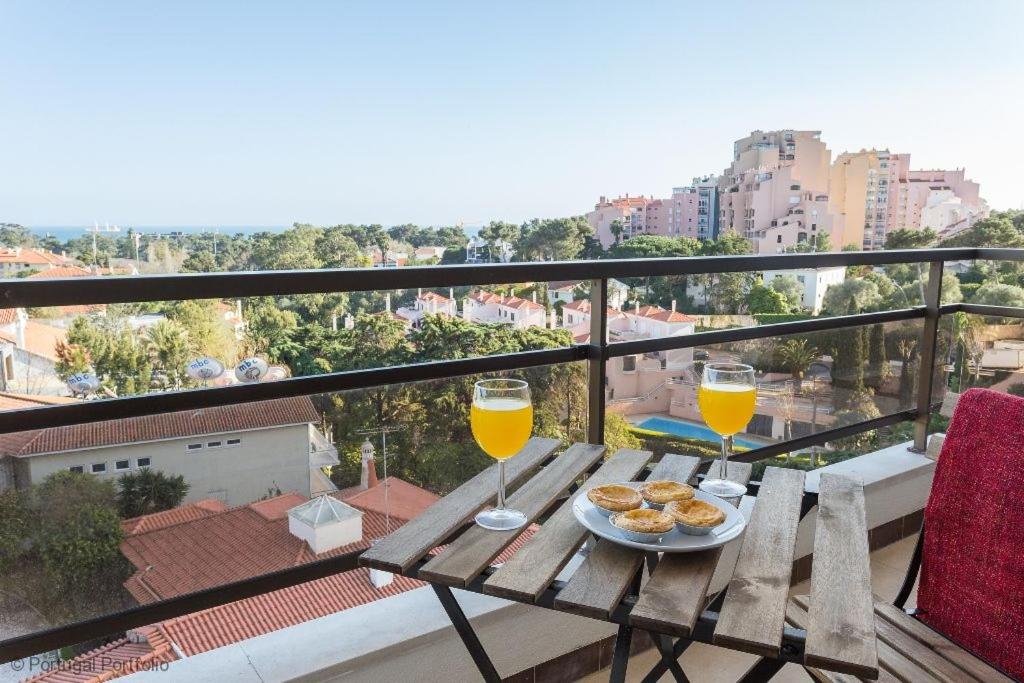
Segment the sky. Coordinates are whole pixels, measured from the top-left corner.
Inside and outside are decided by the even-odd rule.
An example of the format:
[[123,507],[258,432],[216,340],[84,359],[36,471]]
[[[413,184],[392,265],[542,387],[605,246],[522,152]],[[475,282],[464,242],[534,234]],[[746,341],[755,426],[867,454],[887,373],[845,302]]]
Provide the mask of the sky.
[[441,225],[583,214],[602,195],[666,195],[698,174],[719,173],[729,164],[733,141],[756,129],[819,129],[833,153],[873,147],[911,153],[913,168],[965,167],[995,209],[1024,207],[1024,43],[1019,34],[1024,8],[1021,0],[900,2],[510,2],[409,2],[113,1],[0,0],[0,220],[32,225],[258,225],[364,223]]

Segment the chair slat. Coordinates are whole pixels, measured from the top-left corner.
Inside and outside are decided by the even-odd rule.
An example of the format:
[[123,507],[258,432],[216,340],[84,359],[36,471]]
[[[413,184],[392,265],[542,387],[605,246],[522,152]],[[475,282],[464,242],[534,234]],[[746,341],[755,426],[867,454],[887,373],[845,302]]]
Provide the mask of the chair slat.
[[572,508],[576,498],[595,486],[632,480],[644,467],[651,457],[651,452],[626,449],[621,449],[605,462],[541,527],[525,545],[483,584],[484,593],[524,601],[535,601],[550,584],[587,538],[589,531],[577,521]]
[[820,480],[818,509],[815,535],[805,659],[807,665],[871,678],[877,676],[878,666],[863,485],[850,478],[823,472]]
[[[466,586],[475,578],[513,541],[522,533],[522,529],[507,531],[490,530],[474,525],[449,544],[447,548],[424,565],[419,572],[419,578],[431,582],[460,587]],[[519,488],[507,501],[508,507],[521,511],[531,523],[544,512],[556,498],[603,456],[605,450],[604,446],[585,444],[574,444],[564,453],[554,459],[550,464]]]
[[[496,497],[497,465],[493,465],[464,483],[448,495],[436,502],[424,512],[366,550],[360,558],[360,564],[396,573],[404,573],[430,550],[443,542],[456,530],[474,516],[477,511]],[[506,479],[510,486],[519,483],[558,448],[560,442],[555,439],[533,437],[521,452],[506,463]]]
[[750,521],[745,532],[733,576],[730,582],[713,638],[715,643],[765,656],[778,657],[781,646],[804,483],[804,471],[770,467],[765,472]]
[[876,627],[881,632],[881,623],[886,622],[894,625],[928,647],[975,679],[987,682],[1009,683],[1013,680],[977,657],[891,604],[879,601],[875,601]]
[[[564,610],[598,618],[607,618],[625,593],[643,560],[643,553],[601,539],[555,599],[555,606]],[[700,462],[697,457],[666,454],[655,467],[648,480],[666,479],[685,482],[692,477]]]

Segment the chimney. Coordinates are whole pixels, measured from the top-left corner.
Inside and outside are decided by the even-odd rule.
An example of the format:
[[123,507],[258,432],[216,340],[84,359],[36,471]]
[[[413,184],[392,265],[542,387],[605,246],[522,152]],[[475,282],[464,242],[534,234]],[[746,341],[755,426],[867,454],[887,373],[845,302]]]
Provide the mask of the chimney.
[[394,579],[394,574],[386,571],[374,568],[369,569],[369,577],[372,584],[375,588],[380,589],[384,588],[392,583]]
[[676,303],[677,303],[675,299],[674,298],[671,302],[671,312],[674,313],[676,312]]
[[15,332],[16,338],[16,344],[18,348],[25,349],[25,337],[26,325],[28,318],[27,312],[23,309],[19,308],[16,312],[16,328]]
[[389,292],[385,296],[385,312],[391,312],[391,297]]
[[454,293],[454,288],[449,288],[449,296],[448,298],[454,301],[455,300]]
[[243,317],[242,308],[242,302],[240,299],[236,299],[236,316],[237,320],[241,321]]
[[537,303],[537,294],[535,290],[532,294],[532,299],[533,303]]
[[422,296],[422,288],[418,288],[417,291],[417,298],[421,298]]
[[290,533],[306,543],[314,553],[318,555],[362,540],[362,512],[328,495],[323,495],[288,510],[288,527]]
[[550,329],[557,329],[557,314],[556,310],[552,309],[550,313]]
[[347,314],[345,317],[345,321],[344,324],[346,329],[350,330],[354,329],[354,320],[352,316]]
[[639,316],[640,306],[639,301],[635,301],[634,311],[634,315]]
[[332,314],[331,322],[332,332],[338,332],[338,318],[337,314]]
[[374,448],[367,438],[362,445],[360,450],[361,456],[361,471],[360,488],[365,490],[374,487],[379,483],[377,477],[375,465]]

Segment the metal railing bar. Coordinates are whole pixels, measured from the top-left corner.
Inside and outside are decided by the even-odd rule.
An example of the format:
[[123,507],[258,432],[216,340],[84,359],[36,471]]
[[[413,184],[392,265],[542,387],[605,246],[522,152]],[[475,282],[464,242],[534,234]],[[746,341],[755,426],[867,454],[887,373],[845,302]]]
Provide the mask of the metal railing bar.
[[[649,259],[633,259],[409,267],[396,269],[340,269],[211,273],[120,277],[94,277],[46,280],[11,279],[0,281],[0,307],[41,307],[80,304],[99,304],[340,292],[387,290],[572,279],[586,280],[631,277],[644,277],[861,265],[877,265],[975,259],[979,250],[971,248],[956,249],[908,250],[857,252],[818,252],[798,254],[714,256]],[[1024,260],[1024,250],[994,250],[1002,260]]]
[[917,417],[917,409],[910,409],[841,427],[817,432],[813,434],[732,455],[731,460],[746,462],[754,462],[779,455],[822,444],[835,439],[851,436],[898,423],[913,420]]
[[998,306],[978,304],[963,303],[959,305],[959,310],[965,313],[979,315],[1010,318],[1024,318],[1024,309],[1014,307]]
[[[972,259],[981,260],[1015,261],[1024,260],[1024,249],[1016,248],[981,247],[974,249],[975,253]],[[963,260],[963,257],[957,256],[947,256],[942,260]]]
[[925,317],[925,308],[921,306],[896,310],[831,317],[826,317],[747,327],[718,330],[688,335],[612,343],[607,348],[608,357],[613,357],[689,348],[699,346],[828,330],[920,318]]
[[154,393],[107,400],[86,401],[45,407],[0,412],[0,434],[170,412],[207,408],[257,401],[309,395],[455,377],[474,374],[526,368],[585,360],[588,356],[588,346],[572,346],[560,348],[360,370],[299,377],[271,382],[213,388]]
[[0,664],[43,652],[117,634],[128,629],[147,625],[322,578],[358,568],[358,558],[363,551],[359,550],[259,576],[217,586],[204,590],[94,618],[0,641]]

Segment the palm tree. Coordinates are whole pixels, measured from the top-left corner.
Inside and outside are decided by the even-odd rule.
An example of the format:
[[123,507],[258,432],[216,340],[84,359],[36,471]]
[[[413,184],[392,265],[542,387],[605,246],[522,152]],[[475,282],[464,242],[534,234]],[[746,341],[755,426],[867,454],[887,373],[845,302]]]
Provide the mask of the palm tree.
[[610,231],[614,237],[614,244],[619,244],[621,240],[621,237],[624,231],[624,225],[622,221],[618,219],[611,222],[609,227]]
[[119,510],[122,517],[129,518],[170,509],[178,506],[184,499],[190,487],[185,481],[182,475],[168,476],[162,472],[150,469],[142,469],[137,472],[129,473],[121,476],[118,482],[119,488],[117,499]]
[[170,320],[162,320],[146,330],[144,338],[147,352],[156,367],[162,370],[169,378],[173,378],[176,383],[189,359],[190,350],[187,330],[177,322]]
[[818,349],[809,345],[806,339],[787,341],[778,348],[778,355],[784,367],[793,375],[795,382],[795,390],[798,394],[802,389],[802,381],[805,373],[818,358],[820,354]]

